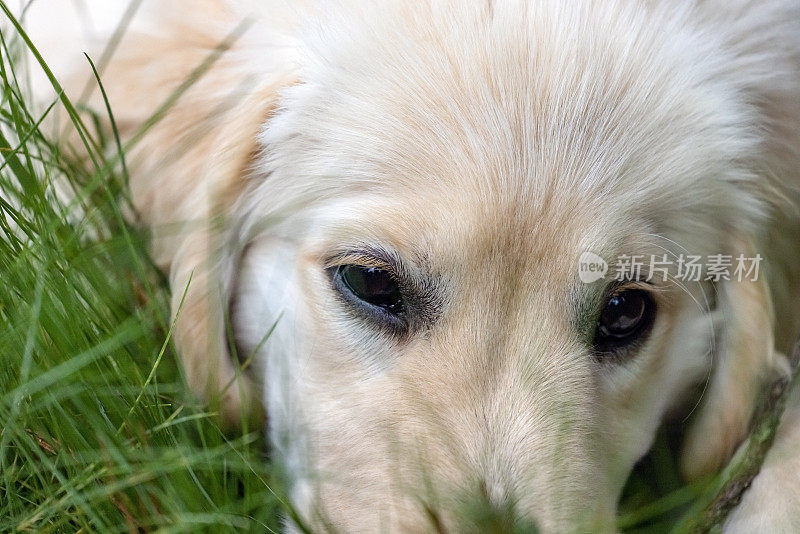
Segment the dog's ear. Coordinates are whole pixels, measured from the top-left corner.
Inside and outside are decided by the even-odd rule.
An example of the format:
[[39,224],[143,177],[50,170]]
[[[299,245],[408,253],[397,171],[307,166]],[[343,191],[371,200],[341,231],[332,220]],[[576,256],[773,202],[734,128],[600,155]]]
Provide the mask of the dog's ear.
[[[681,471],[688,480],[695,480],[711,475],[726,463],[747,434],[754,411],[766,385],[788,369],[785,357],[776,352],[774,341],[774,316],[772,299],[762,264],[756,279],[752,276],[727,280],[718,284],[717,311],[720,321],[716,328],[717,334],[713,349],[713,365],[699,411],[688,430],[680,460]],[[735,249],[746,258],[756,258],[756,253],[751,239],[736,237]]]
[[[174,338],[189,384],[196,394],[220,410],[226,423],[238,424],[242,416],[261,418],[261,401],[251,382],[238,371],[238,365],[230,354],[226,323],[237,258],[235,223],[242,216],[234,210],[254,171],[256,159],[260,153],[259,134],[275,108],[279,89],[296,80],[291,59],[281,59],[289,54],[288,47],[264,51],[246,35],[247,24],[215,0],[202,0],[203,8],[183,10],[204,14],[190,23],[179,17],[169,21],[160,17],[154,33],[130,33],[123,40],[102,78],[122,138],[136,141],[127,156],[132,200],[139,221],[151,231],[154,260],[169,273],[172,292],[172,312],[175,319]],[[90,107],[103,110],[103,103],[96,90]]]
[[261,399],[252,382],[238,370],[238,361],[229,350],[233,345],[226,325],[240,249],[236,232],[237,220],[241,215],[235,212],[237,200],[243,192],[255,158],[259,152],[257,144],[258,133],[270,113],[275,91],[271,89],[254,94],[225,115],[228,122],[215,131],[203,161],[206,167],[198,170],[197,182],[188,187],[201,189],[194,194],[188,192],[183,201],[189,205],[188,209],[183,203],[176,205],[176,212],[184,213],[185,219],[179,223],[177,234],[170,235],[168,230],[161,235],[161,256],[165,255],[165,243],[174,243],[174,253],[169,258],[173,316],[176,320],[174,338],[189,385],[197,395],[221,411],[224,423],[235,425],[244,417],[256,421],[262,418]]

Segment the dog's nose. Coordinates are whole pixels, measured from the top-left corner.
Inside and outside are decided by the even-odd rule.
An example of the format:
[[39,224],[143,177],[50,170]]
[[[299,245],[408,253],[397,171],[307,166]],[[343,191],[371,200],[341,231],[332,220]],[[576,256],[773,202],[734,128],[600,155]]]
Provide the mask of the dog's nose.
[[502,483],[487,477],[479,482],[477,491],[470,491],[463,500],[463,506],[456,513],[457,532],[489,532],[501,534],[521,533],[532,534],[540,532],[535,521],[522,515],[518,509],[515,500]]
[[468,505],[458,518],[455,531],[459,532],[480,533],[490,532],[500,534],[536,534],[540,531],[535,521],[529,518],[518,515],[511,504],[499,505],[484,502]]

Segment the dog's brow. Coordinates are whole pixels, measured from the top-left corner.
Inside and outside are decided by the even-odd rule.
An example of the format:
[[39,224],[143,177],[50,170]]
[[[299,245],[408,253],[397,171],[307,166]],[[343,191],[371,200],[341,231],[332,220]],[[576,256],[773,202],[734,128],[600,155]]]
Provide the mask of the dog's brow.
[[324,263],[325,267],[334,267],[347,264],[355,264],[366,267],[374,267],[385,268],[399,274],[404,270],[404,264],[401,260],[399,254],[387,248],[370,245],[359,245],[351,247],[343,247],[324,257]]

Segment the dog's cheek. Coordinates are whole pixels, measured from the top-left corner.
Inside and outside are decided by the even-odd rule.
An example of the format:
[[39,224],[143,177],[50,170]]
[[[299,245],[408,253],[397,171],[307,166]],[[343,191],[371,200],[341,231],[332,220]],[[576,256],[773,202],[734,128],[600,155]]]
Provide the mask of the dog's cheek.
[[[331,433],[331,424],[347,410],[334,408],[345,398],[347,408],[356,412],[365,399],[373,401],[365,404],[373,405],[378,392],[366,392],[371,371],[364,353],[367,348],[351,346],[361,338],[357,332],[349,331],[339,315],[332,290],[323,269],[297,247],[294,240],[266,237],[250,244],[240,263],[235,297],[232,303],[232,319],[241,360],[251,358],[250,371],[262,386],[262,399],[267,411],[268,432],[275,459],[280,463],[289,484],[292,498],[299,510],[307,511],[314,499],[314,478],[319,462],[336,455],[319,456],[320,435]],[[341,441],[360,446],[365,440],[350,435],[350,440],[340,439],[344,428],[337,425],[333,436],[324,441],[325,449],[336,448]],[[370,419],[355,416],[349,419],[357,421]],[[377,418],[375,407],[370,409],[373,418]],[[338,466],[337,470],[347,471],[346,466]],[[338,456],[348,457],[345,451]]]
[[[290,475],[300,468],[301,449],[289,443],[289,435],[297,442],[303,434],[293,430],[301,426],[302,407],[296,389],[301,363],[297,356],[303,352],[302,341],[312,338],[313,321],[309,321],[305,299],[300,282],[297,250],[292,243],[279,239],[265,238],[250,244],[241,260],[231,312],[240,361],[250,360],[249,372],[261,386],[262,400],[267,411],[269,433],[272,443]],[[305,332],[304,336],[298,336],[296,332]]]
[[710,363],[708,349],[714,337],[714,328],[711,316],[696,305],[690,295],[682,295],[670,306],[660,311],[654,331],[644,347],[627,362],[615,366],[608,366],[601,374],[601,394],[610,442],[606,448],[611,456],[608,460],[612,480],[621,488],[634,465],[649,449],[664,415],[678,403],[690,386],[707,374]]

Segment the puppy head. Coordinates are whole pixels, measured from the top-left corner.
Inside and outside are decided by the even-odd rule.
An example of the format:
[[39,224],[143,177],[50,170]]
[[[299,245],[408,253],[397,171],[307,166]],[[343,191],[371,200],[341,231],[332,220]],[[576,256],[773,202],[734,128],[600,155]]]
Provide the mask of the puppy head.
[[[677,281],[677,256],[750,253],[759,204],[748,191],[749,157],[758,151],[751,113],[719,66],[702,59],[719,53],[718,44],[693,35],[682,18],[664,19],[613,4],[582,9],[553,2],[528,11],[520,6],[390,6],[379,3],[335,12],[306,36],[299,84],[281,91],[279,111],[267,121],[254,175],[233,212],[245,216],[234,232],[246,245],[237,267],[214,268],[222,287],[232,292],[233,328],[243,355],[255,354],[255,375],[262,383],[273,443],[289,474],[297,507],[313,524],[418,530],[458,524],[477,500],[548,529],[612,528],[616,498],[634,462],[647,450],[662,416],[692,384],[711,376],[710,389],[686,448],[685,471],[699,475],[719,465],[743,436],[759,386],[773,364],[769,302],[765,283]],[[643,269],[624,280],[581,281],[577,262],[587,251],[602,258],[666,256],[674,262],[665,275]],[[202,347],[189,344],[188,350],[202,363]]]

